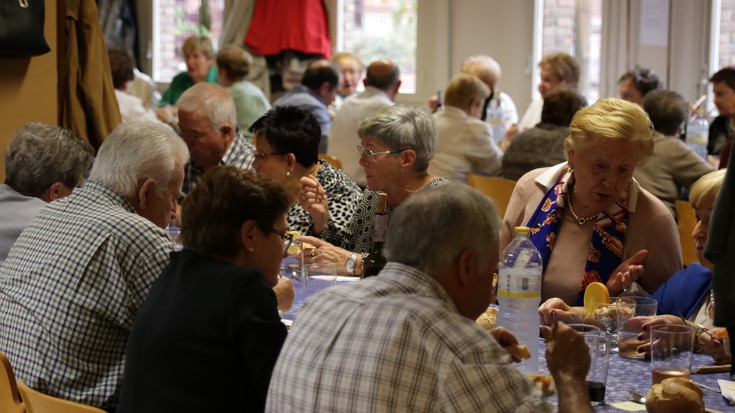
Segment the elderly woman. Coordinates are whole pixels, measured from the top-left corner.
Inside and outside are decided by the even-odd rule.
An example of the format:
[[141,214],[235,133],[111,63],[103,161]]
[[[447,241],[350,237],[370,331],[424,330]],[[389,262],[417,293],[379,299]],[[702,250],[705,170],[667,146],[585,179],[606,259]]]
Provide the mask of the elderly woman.
[[[571,56],[565,53],[556,53],[544,57],[539,63],[540,73],[540,81],[538,87],[541,98],[533,101],[529,106],[521,119],[517,129],[517,132],[522,132],[535,126],[541,119],[541,114],[543,107],[543,100],[550,93],[561,90],[570,89],[576,91],[579,79],[580,71],[578,62]],[[516,134],[515,127],[506,133],[508,140]]]
[[657,75],[651,70],[646,68],[636,67],[636,68],[622,75],[618,81],[619,97],[623,99],[639,105],[643,105],[644,97],[650,92],[661,88],[662,85]]
[[275,182],[230,166],[219,166],[205,173],[200,183],[184,200],[182,228],[184,250],[172,254],[170,263],[153,285],[136,318],[128,343],[124,380],[118,412],[165,411],[209,411],[212,405],[212,395],[217,394],[216,405],[224,411],[263,411],[271,373],[286,336],[286,329],[280,320],[272,287],[276,285],[280,262],[289,241],[286,217],[288,202],[282,187]]
[[159,108],[156,114],[161,121],[174,125],[176,124],[176,105],[181,95],[188,89],[195,84],[203,82],[217,83],[217,72],[214,66],[214,53],[211,40],[205,36],[193,36],[186,39],[182,47],[187,70],[176,75],[172,80],[168,88],[164,93],[159,103]]
[[[641,188],[633,178],[635,167],[651,155],[653,147],[651,121],[640,106],[615,98],[600,100],[595,104],[577,112],[570,126],[570,133],[565,142],[567,162],[548,168],[537,169],[523,176],[518,182],[509,202],[501,235],[500,252],[511,241],[514,226],[528,226],[532,228],[531,239],[541,253],[544,265],[542,300],[557,296],[569,305],[581,305],[584,288],[590,283],[598,280],[608,285],[612,295],[617,295],[625,289],[653,291],[682,266],[677,228],[669,211],[660,201]],[[633,277],[621,276],[629,269]],[[630,284],[638,276],[638,284]]]
[[429,163],[435,152],[437,136],[433,120],[428,112],[416,107],[397,105],[382,110],[362,121],[357,131],[362,143],[356,148],[360,153],[360,165],[364,168],[369,190],[365,191],[350,222],[343,231],[338,229],[327,207],[329,201],[321,184],[311,177],[302,178],[301,206],[313,216],[314,228],[320,239],[304,236],[304,240],[316,246],[313,259],[319,263],[338,263],[338,273],[361,276],[363,257],[373,246],[373,221],[377,199],[376,190],[387,193],[387,207],[388,222],[394,209],[412,194],[427,189],[449,184],[448,180],[430,175],[427,171]]
[[347,174],[324,161],[318,160],[318,147],[321,135],[319,123],[310,111],[296,106],[279,106],[269,111],[252,125],[250,130],[256,138],[256,149],[253,167],[258,174],[274,179],[285,187],[290,207],[287,217],[290,229],[298,231],[303,234],[314,234],[312,218],[298,203],[301,186],[301,178],[307,176],[319,182],[329,200],[328,211],[335,229],[340,232],[346,229],[355,212],[363,192]]
[[[653,325],[666,323],[671,324],[683,324],[682,317],[686,319],[687,324],[700,329],[697,335],[699,348],[703,351],[711,354],[716,361],[724,361],[730,358],[725,355],[722,342],[714,337],[717,329],[713,329],[714,303],[711,284],[713,264],[704,257],[703,251],[708,237],[710,218],[715,201],[723,185],[725,174],[724,169],[704,175],[692,185],[689,201],[697,213],[698,221],[691,235],[695,241],[699,263],[692,263],[687,268],[676,273],[650,296],[658,301],[658,316],[633,319],[641,324],[643,330],[647,330]],[[548,300],[540,306],[539,313],[544,324],[551,324],[555,321],[562,321],[568,323],[590,322],[583,307],[570,307],[556,297]]]

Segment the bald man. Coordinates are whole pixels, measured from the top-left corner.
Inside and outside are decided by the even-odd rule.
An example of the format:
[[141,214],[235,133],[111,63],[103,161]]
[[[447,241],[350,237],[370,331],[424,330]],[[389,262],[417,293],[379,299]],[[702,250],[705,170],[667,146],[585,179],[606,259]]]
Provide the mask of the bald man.
[[364,81],[365,88],[363,92],[351,95],[345,99],[334,120],[329,135],[329,153],[338,157],[342,162],[343,170],[351,176],[363,188],[367,184],[363,168],[359,164],[360,157],[356,147],[360,142],[357,132],[359,122],[381,109],[392,106],[401,84],[399,67],[387,60],[379,60],[369,64]]

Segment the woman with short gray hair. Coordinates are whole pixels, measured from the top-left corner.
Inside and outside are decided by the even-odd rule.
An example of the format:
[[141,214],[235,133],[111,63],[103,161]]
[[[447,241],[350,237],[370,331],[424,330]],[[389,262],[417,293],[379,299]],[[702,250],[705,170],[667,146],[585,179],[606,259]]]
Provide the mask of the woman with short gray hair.
[[432,116],[426,111],[417,107],[397,105],[380,111],[362,121],[357,131],[362,143],[356,148],[360,153],[360,164],[365,170],[368,187],[356,209],[352,219],[344,230],[337,230],[330,219],[327,207],[329,202],[322,187],[313,177],[303,177],[300,201],[303,208],[312,215],[315,233],[321,238],[304,237],[305,241],[317,246],[312,259],[318,263],[338,263],[338,273],[361,276],[363,258],[373,245],[373,221],[377,199],[377,191],[386,193],[388,223],[394,209],[414,193],[449,184],[447,179],[434,177],[427,172],[428,166],[435,153],[437,135]]

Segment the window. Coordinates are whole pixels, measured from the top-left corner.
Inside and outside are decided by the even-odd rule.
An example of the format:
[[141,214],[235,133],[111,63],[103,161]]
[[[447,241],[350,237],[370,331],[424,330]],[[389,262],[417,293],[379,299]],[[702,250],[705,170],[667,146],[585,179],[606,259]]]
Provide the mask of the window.
[[168,83],[177,73],[187,70],[181,48],[187,37],[194,35],[209,35],[212,39],[215,52],[217,48],[217,41],[222,27],[223,19],[224,0],[153,0],[153,25],[152,72],[154,81]]
[[[600,62],[602,11],[602,0],[543,0],[541,16],[537,21],[540,30],[541,48],[537,47],[538,53],[536,57],[535,64],[539,62],[543,56],[553,53],[563,52],[575,57],[579,64],[581,70],[578,92],[587,98],[590,105],[600,97]],[[534,85],[538,85],[538,75],[533,78]]]
[[366,65],[375,60],[382,59],[388,59],[394,62],[401,70],[401,93],[416,93],[417,8],[417,0],[341,0],[339,2],[337,46],[338,51],[348,51],[359,55]]
[[713,73],[723,67],[735,64],[735,0],[718,0],[719,8],[714,11],[715,15],[719,22],[719,31],[718,35],[719,39],[715,52],[716,58],[715,62],[717,67],[712,68]]

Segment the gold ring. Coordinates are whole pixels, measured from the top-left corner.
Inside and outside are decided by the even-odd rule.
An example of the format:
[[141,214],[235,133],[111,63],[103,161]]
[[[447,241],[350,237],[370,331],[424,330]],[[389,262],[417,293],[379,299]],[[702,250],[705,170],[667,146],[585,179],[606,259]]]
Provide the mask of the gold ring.
[[310,255],[312,256],[310,257],[315,257],[316,253],[316,249],[311,249]]

